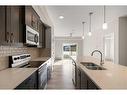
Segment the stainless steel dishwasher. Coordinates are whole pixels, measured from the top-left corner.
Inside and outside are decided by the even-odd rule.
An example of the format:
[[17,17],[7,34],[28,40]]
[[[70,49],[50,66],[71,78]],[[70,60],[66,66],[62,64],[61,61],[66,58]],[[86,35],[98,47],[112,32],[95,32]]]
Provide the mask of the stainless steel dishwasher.
[[38,83],[39,81],[38,85],[39,89],[45,89],[47,85],[47,64],[45,64],[39,68],[38,71]]

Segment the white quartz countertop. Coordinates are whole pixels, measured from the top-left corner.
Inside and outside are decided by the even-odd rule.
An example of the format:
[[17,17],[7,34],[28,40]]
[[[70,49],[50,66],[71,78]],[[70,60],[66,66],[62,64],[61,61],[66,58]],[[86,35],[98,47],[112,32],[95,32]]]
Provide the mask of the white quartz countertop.
[[10,68],[0,71],[0,89],[14,89],[15,88],[26,79],[33,73],[38,69],[36,68]]
[[81,64],[79,63],[82,62],[92,62],[96,64],[100,65],[100,61],[95,58],[91,57],[83,56],[85,57],[82,57],[76,61],[75,61],[82,70],[92,79],[95,83],[96,84],[102,89],[127,89],[127,67],[125,66],[124,66],[117,64],[109,62],[104,62],[106,63],[102,66],[108,70],[92,70],[88,69],[84,66]]

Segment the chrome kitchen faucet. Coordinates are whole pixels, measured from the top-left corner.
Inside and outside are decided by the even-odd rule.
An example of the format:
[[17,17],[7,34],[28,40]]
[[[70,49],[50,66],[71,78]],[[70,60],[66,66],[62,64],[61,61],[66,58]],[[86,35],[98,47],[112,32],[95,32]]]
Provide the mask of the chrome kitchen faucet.
[[92,57],[94,53],[95,52],[99,52],[101,56],[100,64],[101,66],[105,63],[104,62],[102,59],[102,52],[98,50],[94,50],[91,54]]

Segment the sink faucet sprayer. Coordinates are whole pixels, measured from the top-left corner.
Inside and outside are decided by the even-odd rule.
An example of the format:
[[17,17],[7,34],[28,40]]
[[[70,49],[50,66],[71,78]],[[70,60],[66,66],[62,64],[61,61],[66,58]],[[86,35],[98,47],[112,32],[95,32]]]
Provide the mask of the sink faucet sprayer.
[[91,54],[92,57],[94,53],[95,52],[99,52],[101,56],[100,65],[102,66],[104,63],[102,59],[102,52],[98,50],[94,50]]

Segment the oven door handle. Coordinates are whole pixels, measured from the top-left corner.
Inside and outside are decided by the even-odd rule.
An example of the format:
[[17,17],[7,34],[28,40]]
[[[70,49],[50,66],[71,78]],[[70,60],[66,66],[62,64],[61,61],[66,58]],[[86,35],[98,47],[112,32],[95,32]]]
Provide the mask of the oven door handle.
[[45,68],[46,69],[42,68],[45,70],[40,69],[42,70],[38,70],[39,75],[40,73],[44,73],[47,72],[47,69]]

